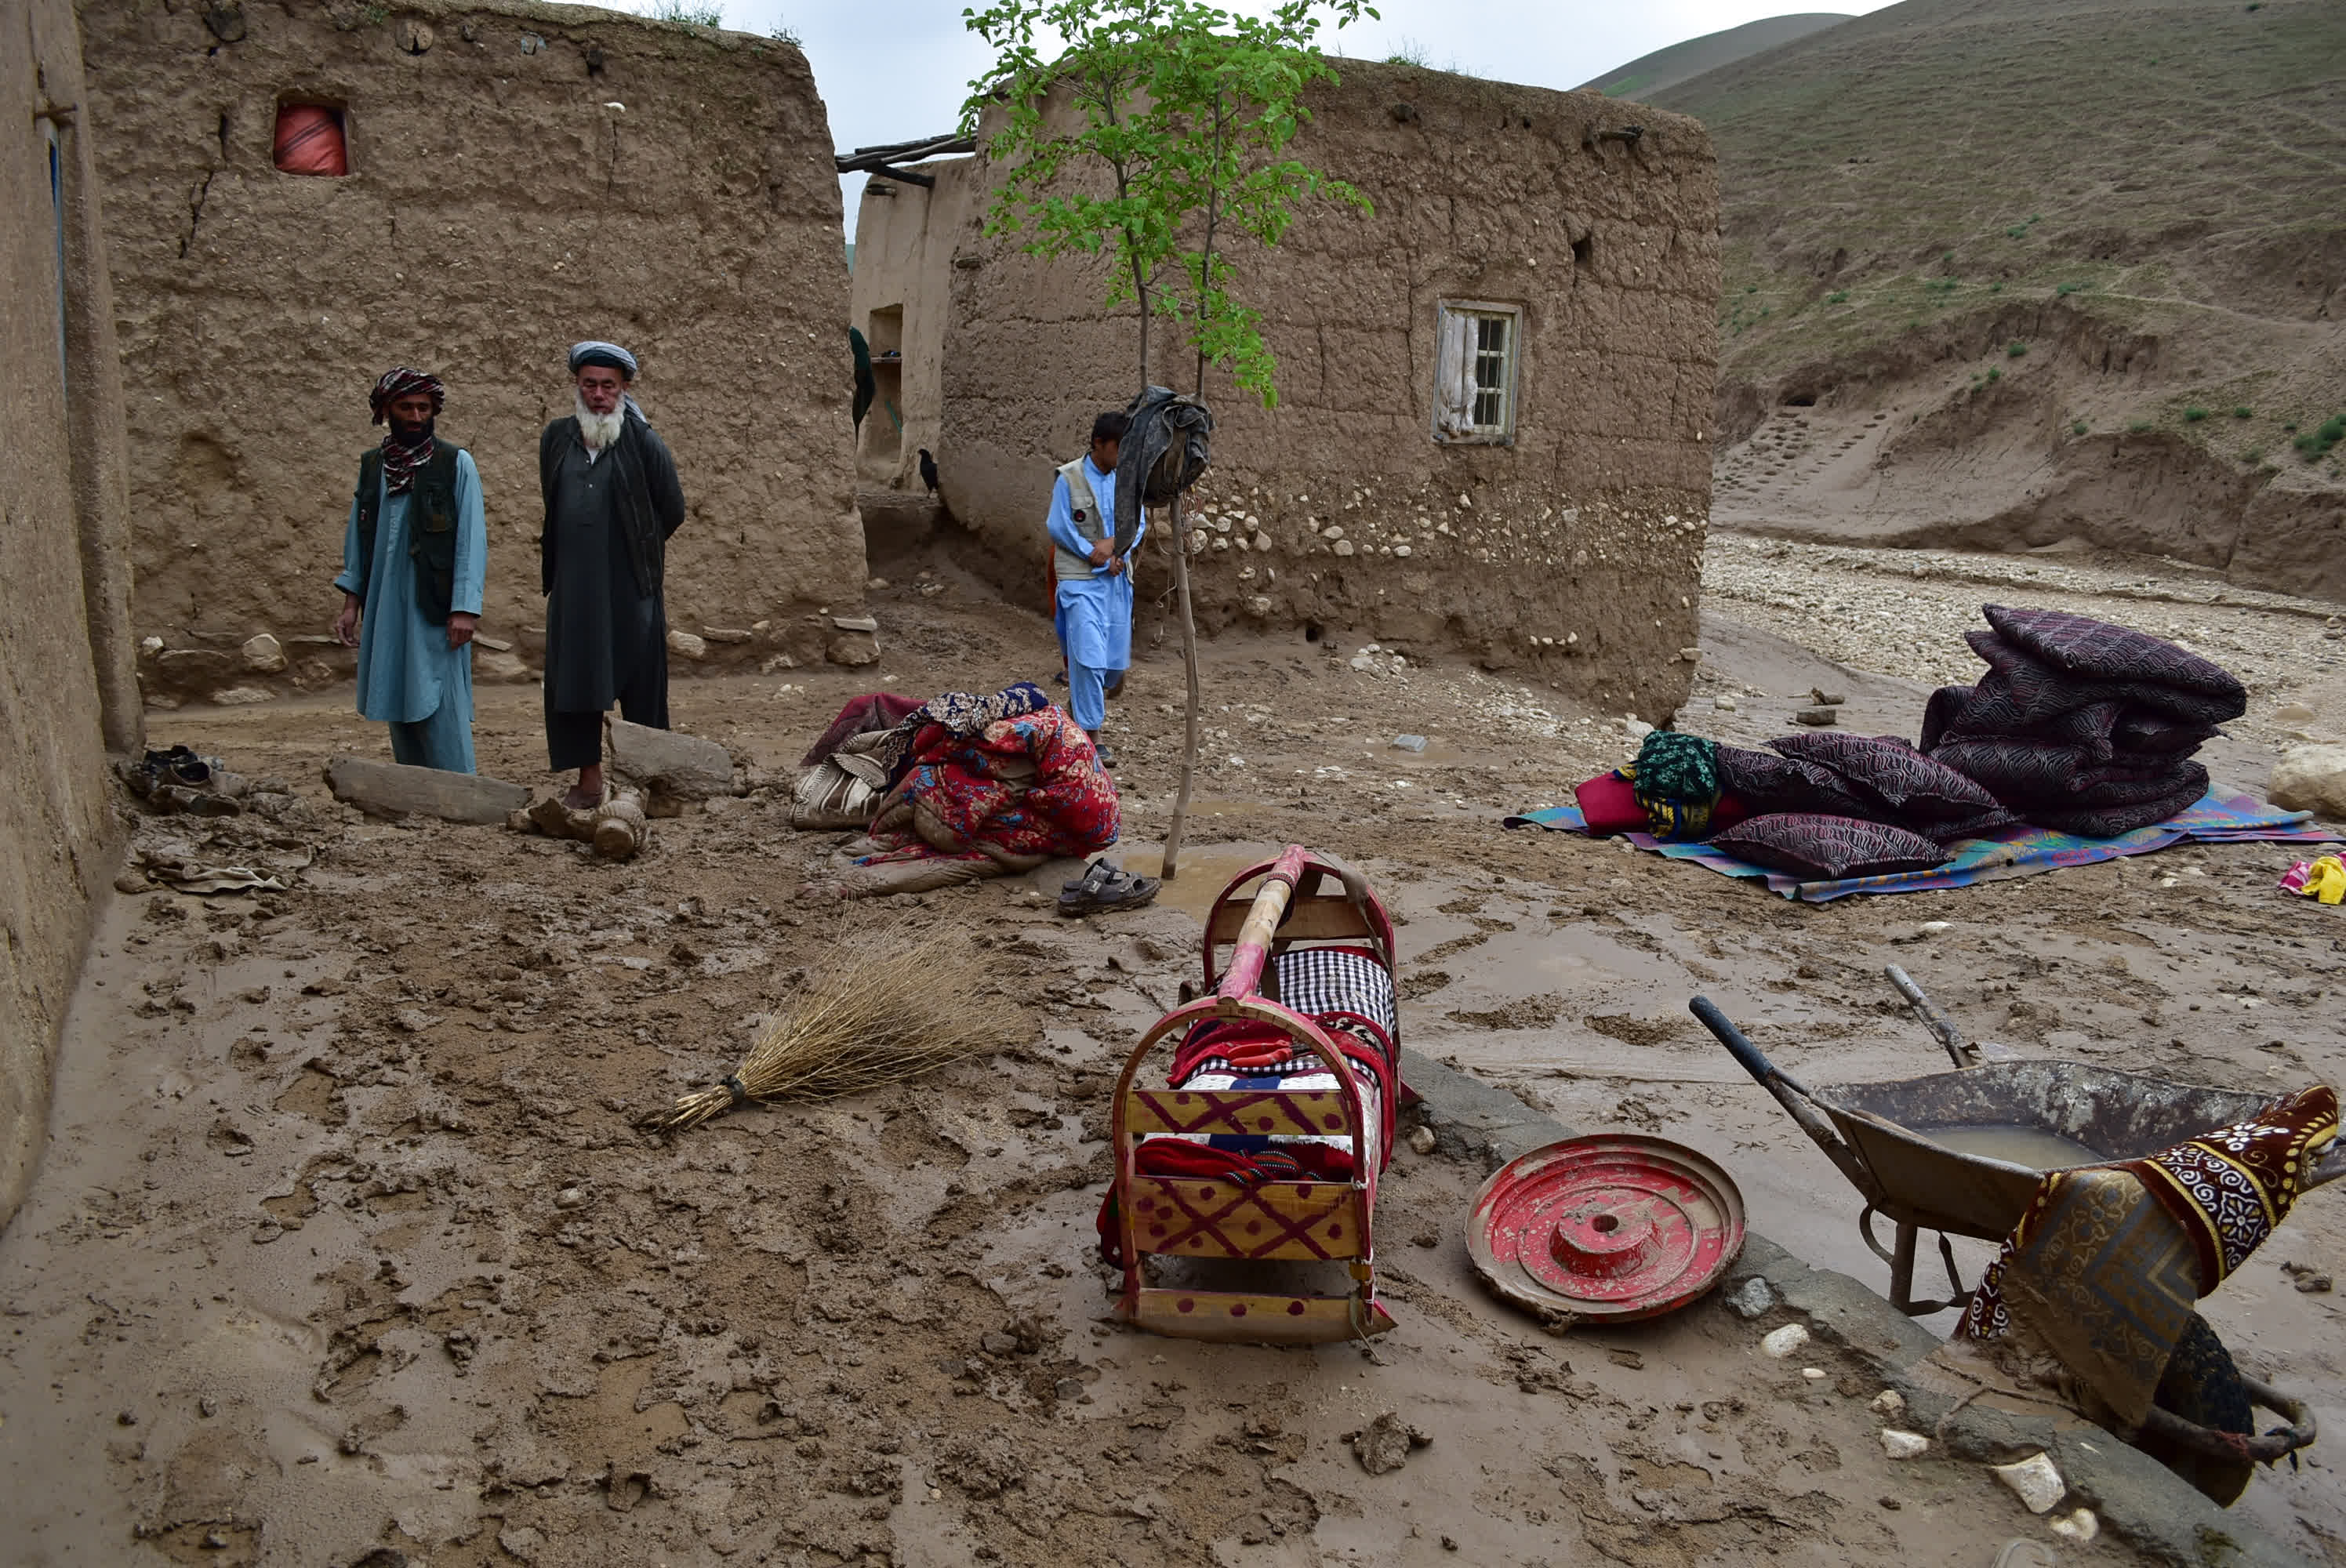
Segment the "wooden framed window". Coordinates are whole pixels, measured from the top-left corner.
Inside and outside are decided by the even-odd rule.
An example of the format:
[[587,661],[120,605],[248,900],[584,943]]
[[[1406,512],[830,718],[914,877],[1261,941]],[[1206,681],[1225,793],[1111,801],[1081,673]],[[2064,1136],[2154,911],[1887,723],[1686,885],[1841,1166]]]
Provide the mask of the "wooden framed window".
[[1444,301],[1438,306],[1436,383],[1433,408],[1433,439],[1443,443],[1511,444],[1515,433],[1523,311],[1519,306],[1471,301]]

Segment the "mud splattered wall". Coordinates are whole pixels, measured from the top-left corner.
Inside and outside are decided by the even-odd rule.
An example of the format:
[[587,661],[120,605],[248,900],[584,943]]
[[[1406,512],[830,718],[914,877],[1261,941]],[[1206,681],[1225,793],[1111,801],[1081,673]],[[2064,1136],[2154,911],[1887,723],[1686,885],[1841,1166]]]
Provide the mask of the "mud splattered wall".
[[7,458],[0,467],[0,1224],[15,1212],[34,1170],[48,1116],[54,1044],[83,951],[91,903],[115,874],[116,844],[105,749],[137,746],[140,734],[124,603],[121,408],[94,179],[81,113],[85,92],[69,0],[32,0],[0,14],[0,275],[9,280],[0,332],[8,374],[0,378],[0,427],[7,432]]
[[[1653,719],[1684,699],[1706,512],[1720,269],[1715,162],[1698,122],[1602,98],[1494,84],[1437,72],[1344,62],[1342,85],[1321,92],[1296,153],[1351,182],[1374,202],[1373,217],[1311,207],[1274,252],[1239,256],[1245,292],[1279,358],[1280,407],[1268,413],[1209,377],[1219,427],[1191,548],[1200,619],[1209,628],[1239,620],[1422,647],[1444,646]],[[1095,272],[1038,263],[979,229],[984,199],[948,202],[904,191],[898,205],[931,200],[958,226],[950,268],[938,456],[947,500],[1012,590],[1040,598],[1042,518],[1052,466],[1080,452],[1094,412],[1125,403],[1136,382],[1135,320],[1102,316]],[[1507,317],[1512,433],[1502,444],[1436,440],[1443,307],[1489,307]],[[1155,377],[1190,386],[1194,362],[1167,341],[1157,348]],[[1162,589],[1170,563],[1145,565],[1143,595]],[[984,166],[971,161],[954,178],[982,180]]]
[[[105,178],[138,507],[136,628],[166,645],[140,664],[150,691],[269,690],[337,679],[348,667],[321,641],[339,602],[331,587],[359,453],[373,442],[364,392],[383,368],[405,362],[441,373],[451,389],[441,433],[472,450],[484,473],[491,545],[484,634],[539,650],[537,432],[572,406],[562,355],[579,338],[617,340],[641,360],[640,402],[678,455],[690,514],[671,548],[667,600],[673,628],[752,632],[755,643],[821,645],[806,614],[860,603],[863,550],[852,504],[845,267],[828,121],[804,57],[789,44],[564,6],[357,4],[352,0],[88,0],[82,6],[97,152]],[[280,173],[273,154],[283,104],[329,106],[342,123],[347,175]],[[239,649],[263,630],[283,643],[289,669]],[[714,655],[750,653],[753,646],[714,642]]]

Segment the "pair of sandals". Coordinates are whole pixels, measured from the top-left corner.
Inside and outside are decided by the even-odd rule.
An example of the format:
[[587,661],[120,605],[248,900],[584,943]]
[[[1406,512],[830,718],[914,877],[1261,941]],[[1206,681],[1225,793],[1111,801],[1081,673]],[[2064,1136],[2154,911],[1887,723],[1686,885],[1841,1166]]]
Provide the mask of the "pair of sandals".
[[1064,916],[1077,916],[1143,907],[1154,901],[1161,884],[1158,879],[1130,875],[1102,858],[1090,863],[1082,878],[1064,883],[1057,903],[1057,912]]

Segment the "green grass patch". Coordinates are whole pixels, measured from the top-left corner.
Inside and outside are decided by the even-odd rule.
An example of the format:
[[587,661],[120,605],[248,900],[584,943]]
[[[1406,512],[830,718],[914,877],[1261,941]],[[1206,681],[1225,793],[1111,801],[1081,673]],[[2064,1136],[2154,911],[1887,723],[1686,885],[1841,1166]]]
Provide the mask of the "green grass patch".
[[2318,462],[2346,439],[2346,413],[2334,415],[2312,431],[2298,436],[2293,444],[2308,462]]
[[2073,434],[2082,436],[2088,433],[2089,428],[2088,423],[2084,420],[2080,419],[2073,421],[2070,428]]
[[722,25],[723,11],[721,4],[704,4],[695,0],[656,0],[648,15],[654,19],[714,28]]
[[2056,286],[2055,292],[2056,298],[2064,298],[2091,287],[2088,283],[2081,281],[2065,281]]
[[2234,407],[2231,411],[2232,417],[2238,420],[2248,420],[2253,417],[2253,410],[2246,405]]
[[2028,351],[2027,345],[2023,341],[2015,341],[2009,343],[2006,350],[2007,356],[2013,358],[2024,357]]
[[2128,433],[2147,433],[2153,429],[2153,422],[2147,419],[2138,419],[2129,423],[2127,426]]
[[2254,466],[2262,463],[2265,452],[2259,447],[2251,447],[2242,453],[2241,459],[2244,463]]
[[2194,405],[2184,408],[2183,417],[2187,423],[2196,423],[2203,421],[2208,417],[2208,411],[2202,406]]
[[1992,367],[1986,373],[1986,381],[1992,383],[2000,380],[2002,373],[2001,367]]
[[1833,291],[1826,296],[1825,302],[1829,304],[1840,304],[1846,303],[1850,298],[1849,290],[1841,289]]

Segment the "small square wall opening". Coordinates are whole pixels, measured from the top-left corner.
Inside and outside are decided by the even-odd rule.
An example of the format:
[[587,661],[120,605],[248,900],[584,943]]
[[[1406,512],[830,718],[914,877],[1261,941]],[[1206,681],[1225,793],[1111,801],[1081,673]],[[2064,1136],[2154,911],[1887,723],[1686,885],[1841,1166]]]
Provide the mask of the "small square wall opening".
[[341,177],[349,173],[344,110],[341,105],[289,100],[279,103],[273,140],[273,160],[276,169],[291,175]]

